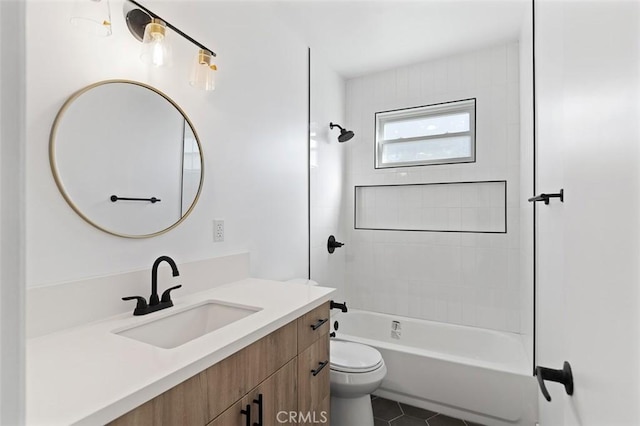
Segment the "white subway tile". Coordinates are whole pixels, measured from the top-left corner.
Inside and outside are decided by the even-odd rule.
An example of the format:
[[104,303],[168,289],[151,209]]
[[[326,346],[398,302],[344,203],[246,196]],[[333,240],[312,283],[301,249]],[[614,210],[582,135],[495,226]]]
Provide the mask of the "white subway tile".
[[[324,233],[333,232],[339,227],[335,220],[319,218],[318,214],[336,216],[341,212],[345,218],[348,246],[344,253],[346,265],[342,287],[354,306],[415,317],[517,332],[532,321],[523,318],[523,272],[519,230],[520,180],[520,156],[518,44],[512,43],[476,52],[409,66],[347,81],[347,120],[358,136],[346,147],[347,168],[341,211],[331,207],[337,202],[332,196],[318,196],[313,201],[312,255],[314,264],[331,270],[319,275],[326,280],[339,281],[332,274],[340,269],[331,265],[338,257],[329,258],[323,251]],[[353,185],[449,182],[508,179],[508,234],[487,234],[353,230]],[[383,110],[436,103],[469,96],[477,98],[476,131],[477,163],[384,170],[374,170],[374,112]],[[366,206],[366,212],[357,212],[367,221],[382,219],[388,224],[401,224],[407,227],[437,225],[450,230],[460,226],[496,225],[503,220],[504,208],[502,194],[489,190],[479,192],[474,185],[435,187],[408,187],[397,195],[377,193],[369,199],[359,201],[359,206]],[[322,156],[323,169],[312,171],[312,179],[318,180],[322,173],[328,173],[335,158]],[[312,183],[312,192],[335,193],[335,182],[324,181],[319,185]]]

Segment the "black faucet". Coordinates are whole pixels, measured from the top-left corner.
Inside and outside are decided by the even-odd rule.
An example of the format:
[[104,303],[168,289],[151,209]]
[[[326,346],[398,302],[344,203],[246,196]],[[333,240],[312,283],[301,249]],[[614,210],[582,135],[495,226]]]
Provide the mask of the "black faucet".
[[123,297],[122,300],[137,300],[137,305],[133,314],[137,316],[147,314],[173,306],[173,303],[170,296],[170,291],[183,287],[180,285],[174,286],[164,291],[160,299],[157,292],[157,273],[159,264],[164,261],[170,265],[172,269],[172,275],[175,277],[180,275],[176,263],[169,256],[160,256],[155,261],[152,267],[152,292],[149,298],[149,304],[144,297],[140,296]]
[[346,303],[347,302],[339,303],[332,300],[330,302],[330,309],[339,309],[344,313],[346,313],[348,311]]

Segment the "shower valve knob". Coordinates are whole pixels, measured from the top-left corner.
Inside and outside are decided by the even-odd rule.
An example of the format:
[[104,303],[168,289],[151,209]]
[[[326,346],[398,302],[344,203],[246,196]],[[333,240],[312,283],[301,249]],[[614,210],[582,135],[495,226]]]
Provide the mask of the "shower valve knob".
[[344,244],[340,242],[336,241],[335,237],[332,235],[328,238],[327,247],[329,253],[333,253],[334,252],[336,248],[341,248]]

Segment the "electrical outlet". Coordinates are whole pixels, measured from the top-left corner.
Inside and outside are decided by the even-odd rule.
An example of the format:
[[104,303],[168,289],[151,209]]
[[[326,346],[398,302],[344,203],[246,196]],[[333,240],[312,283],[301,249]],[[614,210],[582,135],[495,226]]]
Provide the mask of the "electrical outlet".
[[215,220],[213,221],[214,225],[214,239],[213,237],[214,242],[223,242],[224,240],[224,220]]

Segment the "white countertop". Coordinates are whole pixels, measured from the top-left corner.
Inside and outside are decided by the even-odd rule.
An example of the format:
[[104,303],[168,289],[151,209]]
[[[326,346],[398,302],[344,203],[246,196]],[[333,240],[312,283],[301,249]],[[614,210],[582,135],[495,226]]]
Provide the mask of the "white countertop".
[[[27,373],[26,418],[28,425],[91,425],[107,423],[272,332],[310,310],[331,299],[334,289],[317,286],[302,285],[257,279],[247,279],[176,299],[174,307],[136,318],[130,313],[27,340]],[[212,300],[258,307],[262,310],[212,332],[172,349],[164,349],[114,334],[113,331],[172,314],[173,310],[195,304],[205,300]],[[132,311],[136,303],[131,302]]]

